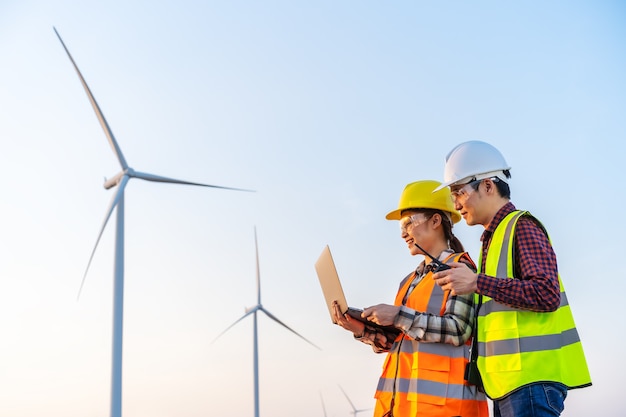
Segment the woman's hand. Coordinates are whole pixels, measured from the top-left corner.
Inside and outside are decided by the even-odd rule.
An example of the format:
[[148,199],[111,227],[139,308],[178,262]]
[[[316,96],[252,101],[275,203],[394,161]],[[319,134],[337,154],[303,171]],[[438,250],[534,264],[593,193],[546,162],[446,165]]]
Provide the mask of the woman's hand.
[[367,319],[367,320],[382,326],[393,326],[396,317],[400,311],[400,307],[398,306],[383,304],[378,305],[365,308],[362,314],[362,317]]
[[341,313],[338,303],[335,300],[333,303],[333,310],[334,314],[333,316],[337,324],[347,330],[352,331],[355,337],[362,337],[364,333],[365,325],[361,322],[348,316]]

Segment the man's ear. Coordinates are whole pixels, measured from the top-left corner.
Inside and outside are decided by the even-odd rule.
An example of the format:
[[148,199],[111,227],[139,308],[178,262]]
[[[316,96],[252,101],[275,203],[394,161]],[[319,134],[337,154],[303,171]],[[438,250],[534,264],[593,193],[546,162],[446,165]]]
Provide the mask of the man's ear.
[[485,184],[485,190],[487,193],[491,193],[495,191],[496,188],[494,183],[492,179],[487,179],[482,182]]

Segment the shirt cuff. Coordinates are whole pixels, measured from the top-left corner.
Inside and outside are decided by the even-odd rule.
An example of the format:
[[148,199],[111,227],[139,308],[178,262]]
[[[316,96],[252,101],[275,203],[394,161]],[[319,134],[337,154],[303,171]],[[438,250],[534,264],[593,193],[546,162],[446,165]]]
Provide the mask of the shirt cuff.
[[394,320],[394,327],[401,329],[406,334],[411,328],[418,314],[421,314],[416,311],[405,306],[400,306],[400,310]]

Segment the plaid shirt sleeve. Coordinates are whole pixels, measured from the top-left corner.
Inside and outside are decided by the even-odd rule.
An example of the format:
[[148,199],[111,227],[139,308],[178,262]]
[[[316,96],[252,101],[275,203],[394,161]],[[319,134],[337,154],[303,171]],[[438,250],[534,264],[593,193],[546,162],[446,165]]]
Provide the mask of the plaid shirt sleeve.
[[366,324],[364,329],[364,333],[359,337],[355,337],[355,339],[371,346],[373,351],[376,353],[388,352],[391,348],[395,340],[400,332],[386,331],[380,328],[371,326]]
[[[445,343],[459,346],[463,344],[470,338],[472,331],[472,321],[474,309],[473,294],[452,296],[448,298],[443,316],[429,313],[419,312],[404,306],[400,306],[400,311],[394,322],[394,326],[411,338],[420,342],[433,343]],[[381,329],[366,325],[362,336],[354,338],[370,345],[375,353],[380,353],[389,351],[395,339],[399,333],[386,332]]]
[[556,256],[547,236],[543,230],[531,217],[522,216],[518,221],[515,233],[514,244],[515,279],[504,279],[504,277],[491,277],[481,273],[478,278],[478,292],[493,298],[496,301],[515,308],[524,309],[539,312],[549,312],[554,311],[560,306],[560,288]]
[[401,305],[400,311],[395,320],[394,325],[401,330],[412,339],[422,342],[435,343],[445,343],[459,346],[465,343],[470,337],[472,332],[473,304],[473,294],[468,295],[458,295],[449,297],[446,304],[444,315],[440,316],[435,314],[419,312]]
[[[394,325],[399,332],[387,331],[366,324],[363,335],[354,338],[372,346],[375,353],[389,352],[395,340],[400,333],[420,342],[429,343],[445,343],[457,346],[463,345],[471,337],[474,311],[473,293],[468,295],[457,295],[448,297],[443,315],[420,312],[402,305],[399,312],[394,321]],[[469,258],[460,260],[475,271],[475,266]]]

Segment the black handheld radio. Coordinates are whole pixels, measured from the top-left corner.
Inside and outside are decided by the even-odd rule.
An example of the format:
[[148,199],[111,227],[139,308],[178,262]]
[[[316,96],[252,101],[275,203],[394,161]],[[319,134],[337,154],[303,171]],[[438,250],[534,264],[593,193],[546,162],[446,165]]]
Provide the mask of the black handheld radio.
[[416,243],[414,241],[414,245],[423,252],[426,256],[430,257],[432,261],[430,265],[433,265],[432,272],[435,273],[444,270],[450,269],[452,268],[448,265],[440,261],[436,258],[431,255]]

